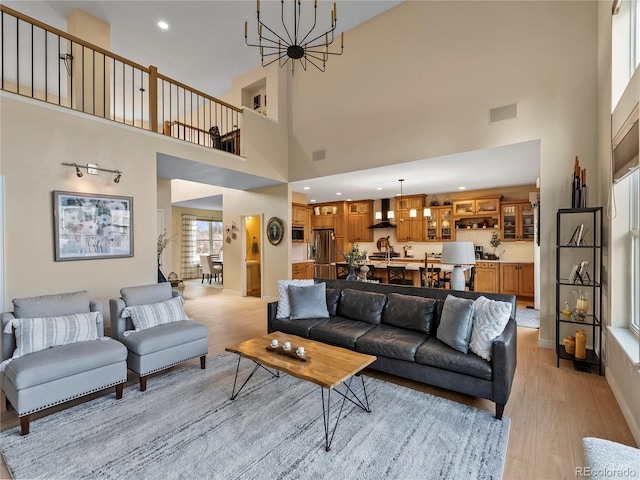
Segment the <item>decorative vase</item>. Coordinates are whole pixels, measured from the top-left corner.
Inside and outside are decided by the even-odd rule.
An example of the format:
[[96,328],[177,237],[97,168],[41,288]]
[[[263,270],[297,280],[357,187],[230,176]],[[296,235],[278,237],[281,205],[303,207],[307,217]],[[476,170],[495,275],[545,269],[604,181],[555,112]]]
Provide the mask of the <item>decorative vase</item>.
[[576,330],[575,341],[575,358],[582,360],[586,359],[586,332],[582,329]]
[[567,354],[574,355],[575,351],[576,341],[575,342],[575,337],[571,336],[568,336],[563,339],[565,350]]
[[354,267],[353,265],[349,265],[349,274],[347,275],[346,280],[351,281],[355,281],[357,280],[357,276],[355,274]]

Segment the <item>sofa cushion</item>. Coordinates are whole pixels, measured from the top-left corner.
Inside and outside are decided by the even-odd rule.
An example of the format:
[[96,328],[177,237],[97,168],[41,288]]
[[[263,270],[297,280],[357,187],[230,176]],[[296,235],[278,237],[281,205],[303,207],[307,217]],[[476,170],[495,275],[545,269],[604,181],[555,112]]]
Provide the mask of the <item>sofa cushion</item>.
[[337,311],[338,315],[347,318],[373,324],[380,324],[383,310],[388,296],[384,294],[348,289],[343,289],[341,295]]
[[[133,323],[136,332],[155,327],[159,325],[186,320],[190,320],[183,308],[183,297],[175,297],[168,300],[145,305],[128,306],[124,308],[121,314],[122,318],[130,317]],[[131,331],[127,331],[124,336],[129,335]]]
[[337,315],[337,311],[339,300],[341,296],[341,290],[335,289],[326,288],[326,295],[327,307],[330,317]]
[[277,280],[278,294],[278,305],[276,314],[276,318],[288,318],[290,315],[290,302],[288,289],[289,285],[304,286],[314,285],[313,279],[297,279],[293,280]]
[[35,318],[52,317],[73,314],[90,312],[90,300],[89,293],[87,290],[74,292],[13,299],[14,313],[15,317],[20,318]]
[[506,325],[509,320],[512,309],[511,303],[493,300],[480,296],[474,302],[474,307],[473,324],[469,348],[475,354],[486,360],[491,360],[492,341],[502,333]]
[[307,338],[311,335],[309,333],[311,328],[328,320],[325,318],[311,319],[293,320],[286,318],[282,319],[276,318],[271,320],[271,326],[273,331],[279,331]]
[[98,312],[88,312],[61,316],[41,318],[16,318],[7,323],[4,332],[10,334],[13,329],[16,340],[16,346],[11,359],[16,359],[20,357],[53,347],[98,339],[97,322],[103,320]]
[[445,300],[439,325],[437,329],[437,338],[451,347],[463,353],[467,354],[472,329],[473,313],[473,300],[453,296],[449,294]]
[[327,308],[326,293],[326,283],[319,283],[314,285],[304,286],[291,285],[288,287],[290,302],[290,319],[297,320],[312,318],[329,318],[329,313]]
[[169,282],[161,282],[163,283],[122,288],[120,291],[122,298],[126,306],[134,306],[145,305],[170,300],[173,296],[171,286]]
[[40,351],[11,361],[7,366],[3,375],[19,390],[27,388],[113,364],[126,361],[127,355],[127,350],[123,344],[110,338],[101,338],[103,339],[65,345]]
[[415,353],[419,346],[429,338],[429,335],[411,330],[381,324],[371,329],[356,340],[356,351],[372,355],[380,356],[413,362]]
[[138,355],[144,355],[176,346],[185,344],[197,340],[208,337],[208,329],[205,325],[189,320],[174,322],[139,331],[133,332],[120,340],[130,351]]
[[418,348],[415,354],[415,360],[417,364],[427,365],[471,376],[490,381],[492,380],[492,369],[490,363],[471,353],[464,354],[451,348],[433,336],[432,336]]
[[382,323],[385,324],[426,333],[431,334],[433,330],[433,319],[436,306],[436,299],[393,293],[387,295],[387,302],[382,314]]
[[372,324],[337,316],[330,319],[326,320],[311,328],[309,332],[309,338],[323,342],[351,349],[355,349],[356,340],[361,336],[374,327]]

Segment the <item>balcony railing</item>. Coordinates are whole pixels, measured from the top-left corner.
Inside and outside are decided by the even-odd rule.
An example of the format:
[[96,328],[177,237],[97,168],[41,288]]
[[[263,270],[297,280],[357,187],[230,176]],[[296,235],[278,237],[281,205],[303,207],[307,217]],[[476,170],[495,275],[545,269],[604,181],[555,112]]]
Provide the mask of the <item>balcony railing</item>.
[[145,67],[22,14],[0,4],[0,86],[3,90],[146,130],[166,135],[210,148],[215,148],[240,155],[240,131],[242,115],[240,109],[158,73],[155,66]]

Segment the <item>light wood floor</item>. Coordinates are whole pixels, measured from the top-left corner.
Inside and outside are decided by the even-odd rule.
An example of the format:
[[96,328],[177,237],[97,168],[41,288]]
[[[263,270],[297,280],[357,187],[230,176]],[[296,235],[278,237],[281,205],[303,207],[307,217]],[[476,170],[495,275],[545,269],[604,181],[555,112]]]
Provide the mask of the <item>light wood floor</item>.
[[[611,391],[604,377],[574,371],[569,362],[563,363],[560,369],[556,368],[555,352],[537,347],[538,329],[518,328],[518,364],[511,396],[504,413],[512,420],[504,475],[504,479],[575,479],[575,466],[584,466],[582,438],[589,435],[635,446],[634,440]],[[266,304],[260,298],[248,297],[243,298],[224,294],[219,289],[195,284],[187,284],[185,291],[185,309],[191,317],[209,326],[209,355],[214,356],[223,353],[226,346],[266,333]],[[467,396],[368,370],[370,375],[494,412],[494,403],[485,400]],[[2,430],[15,427],[19,424],[14,412],[6,412],[3,395],[0,416]],[[137,377],[130,373],[122,402],[126,400],[128,388],[137,388]],[[5,463],[0,463],[0,478],[9,478]],[[54,414],[54,408],[44,414]],[[39,428],[35,422],[31,430]],[[42,413],[32,416],[38,419]],[[110,389],[106,394],[114,395]]]

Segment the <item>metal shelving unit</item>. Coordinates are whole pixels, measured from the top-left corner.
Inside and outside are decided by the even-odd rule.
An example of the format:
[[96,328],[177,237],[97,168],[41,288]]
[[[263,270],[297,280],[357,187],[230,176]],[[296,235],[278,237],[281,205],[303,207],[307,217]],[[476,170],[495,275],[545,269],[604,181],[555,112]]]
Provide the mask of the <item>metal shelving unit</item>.
[[[557,368],[561,359],[573,361],[574,367],[578,370],[591,372],[591,366],[596,367],[599,375],[603,374],[601,353],[602,337],[602,273],[603,251],[602,246],[603,232],[602,207],[573,209],[561,209],[557,211],[556,240],[556,339]],[[567,353],[563,341],[564,335],[574,335],[573,328],[583,328],[587,334],[587,351],[586,359],[576,359],[574,355]],[[578,309],[577,300],[579,293],[587,294],[588,308],[586,313]],[[585,261],[590,263],[583,275],[576,275],[573,266]],[[566,301],[570,305],[571,313],[568,317],[562,313]],[[574,278],[570,278],[572,273]]]

